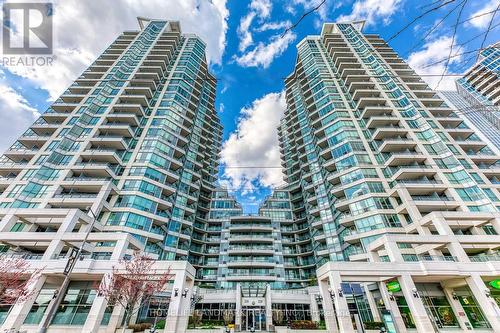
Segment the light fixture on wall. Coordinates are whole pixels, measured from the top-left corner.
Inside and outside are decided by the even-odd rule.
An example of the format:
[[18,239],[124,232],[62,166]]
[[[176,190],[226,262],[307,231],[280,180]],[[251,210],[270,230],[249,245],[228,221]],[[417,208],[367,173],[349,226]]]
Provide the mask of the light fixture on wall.
[[389,297],[390,301],[394,301],[395,299],[393,292],[389,292],[388,295],[389,293]]
[[413,287],[412,292],[414,298],[419,298],[420,296],[417,289],[415,287],[414,289]]
[[339,287],[338,292],[339,297],[343,297],[343,292],[341,288],[340,289]]
[[316,294],[315,297],[315,299],[317,303],[321,303],[323,299],[321,295],[320,294]]
[[179,293],[179,288],[174,288],[174,297],[177,297]]
[[186,298],[189,291],[189,289],[187,288],[185,288],[182,293],[182,297]]
[[328,291],[332,299],[336,296],[335,295],[334,291],[330,288],[329,287]]
[[487,297],[491,297],[491,291],[489,289],[485,289],[485,293]]
[[456,292],[452,292],[452,297],[454,300],[458,300],[458,297]]

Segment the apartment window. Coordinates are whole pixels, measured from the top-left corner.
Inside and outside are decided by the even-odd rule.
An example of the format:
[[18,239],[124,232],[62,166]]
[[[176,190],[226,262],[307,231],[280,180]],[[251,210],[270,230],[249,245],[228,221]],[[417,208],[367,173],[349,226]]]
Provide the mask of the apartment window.
[[475,181],[479,184],[483,184],[485,183],[481,177],[476,173],[470,173],[470,174]]
[[26,324],[39,324],[46,310],[48,305],[53,298],[54,292],[55,292],[55,288],[48,286],[44,285],[43,289],[39,293],[24,322]]
[[491,201],[496,202],[498,201],[498,199],[497,197],[492,190],[487,188],[483,188],[483,191]]
[[487,235],[498,235],[498,234],[492,225],[485,225],[482,228],[485,232]]
[[54,324],[67,325],[83,325],[85,322],[93,302],[96,295],[96,291],[93,287],[93,281],[75,281],[70,283],[66,294],[57,311],[52,323]]

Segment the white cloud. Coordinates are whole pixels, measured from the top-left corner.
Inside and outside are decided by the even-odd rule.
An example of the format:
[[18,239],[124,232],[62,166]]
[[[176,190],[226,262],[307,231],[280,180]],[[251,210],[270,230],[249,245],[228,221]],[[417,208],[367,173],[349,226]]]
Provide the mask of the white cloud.
[[[233,58],[240,66],[247,67],[257,67],[261,66],[267,68],[273,60],[284,52],[291,42],[295,40],[296,36],[292,32],[281,38],[281,34],[272,36],[265,42],[260,42],[254,46],[253,33],[260,33],[268,31],[282,30],[291,25],[291,21],[265,22],[270,18],[272,10],[272,3],[268,0],[252,0],[249,6],[249,11],[240,21],[237,31],[239,42],[238,50],[242,54],[233,56]],[[257,22],[260,24],[255,27],[253,22]],[[253,46],[253,49],[248,49]]]
[[265,19],[269,18],[272,10],[272,5],[270,0],[252,0],[249,6],[249,11],[240,21],[240,23],[237,29],[237,33],[239,38],[239,51],[243,52],[249,47],[253,44],[253,37],[250,29],[253,21],[257,17],[261,23]]
[[339,16],[336,20],[338,22],[345,22],[359,20],[366,20],[366,25],[371,25],[375,24],[377,20],[382,19],[383,23],[386,24],[390,23],[392,15],[396,13],[403,1],[404,0],[357,0],[352,7],[351,13],[347,15],[343,15]]
[[272,30],[276,30],[285,29],[290,26],[291,26],[291,22],[289,20],[285,20],[287,21],[275,22],[265,23],[256,28],[255,31],[260,32],[261,32]]
[[252,22],[256,15],[255,12],[251,12],[241,19],[241,20],[237,30],[237,33],[239,37],[239,46],[238,48],[240,52],[244,52],[247,48],[253,44],[253,37],[251,32],[250,31],[250,27],[252,23]]
[[[450,76],[446,76],[439,82],[441,77],[437,74],[443,73],[446,63],[442,60],[446,58],[449,53],[452,40],[451,36],[444,36],[425,44],[422,50],[410,54],[407,60],[408,64],[420,75],[433,75],[431,76],[424,76],[423,79],[429,84],[432,89],[449,90],[455,90],[455,82],[456,77]],[[463,58],[461,56],[450,57],[450,61],[449,65],[458,62]],[[452,55],[456,55],[462,53],[462,48],[454,48]]]
[[246,67],[256,67],[261,66],[266,69],[272,62],[275,58],[281,55],[296,38],[296,36],[292,31],[282,37],[278,35],[271,37],[270,42],[267,44],[261,42],[253,49],[247,52],[240,56],[235,56],[234,58],[237,63],[241,66]]
[[[250,107],[242,109],[236,132],[232,133],[223,146],[221,157],[221,161],[225,166],[234,167],[225,169],[223,177],[225,185],[234,190],[243,189],[243,194],[250,192],[254,189],[257,182],[266,187],[275,186],[283,184],[283,177],[281,168],[274,168],[280,166],[280,156],[278,143],[277,128],[286,107],[284,92],[280,93],[270,93],[254,101]],[[235,167],[254,167],[252,168],[233,168]]]
[[478,16],[495,10],[496,10],[498,6],[499,5],[498,0],[489,0],[491,1],[487,2],[485,6],[473,13],[472,13],[470,17],[475,17],[468,22],[469,24],[478,29],[486,29],[488,26],[492,16],[496,13],[492,13],[481,16]]
[[250,3],[250,8],[255,11],[258,16],[263,19],[263,18],[267,18],[271,15],[272,5],[270,0],[252,0],[251,5]]
[[15,90],[9,86],[4,75],[0,70],[0,133],[2,133],[2,139],[0,142],[0,153],[2,153],[12,145],[18,136],[28,128],[36,119],[39,115],[36,109],[30,106],[24,97],[23,97]]
[[138,30],[136,17],[141,16],[169,20],[177,20],[181,22],[181,28],[183,32],[197,33],[207,44],[207,54],[209,62],[220,64],[226,43],[227,20],[229,13],[226,7],[226,0],[214,0],[210,1],[202,0],[116,0],[112,1],[92,0],[55,0],[54,5],[54,31],[55,35],[54,46],[54,54],[56,58],[52,66],[22,67],[24,66],[10,67],[10,71],[28,79],[49,92],[51,99],[57,98],[72,81],[124,30]]
[[342,1],[327,1],[322,4],[323,0],[292,0],[291,2],[294,7],[291,7],[291,4],[284,8],[294,14],[299,12],[296,7],[299,5],[302,6],[302,10],[308,11],[313,9],[317,7],[321,4],[321,5],[316,11],[322,22],[326,22],[328,19],[328,14],[342,5]]

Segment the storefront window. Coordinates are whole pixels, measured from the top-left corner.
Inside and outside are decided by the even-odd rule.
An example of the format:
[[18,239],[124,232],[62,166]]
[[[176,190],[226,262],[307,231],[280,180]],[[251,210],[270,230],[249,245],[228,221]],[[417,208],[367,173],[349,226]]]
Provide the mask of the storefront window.
[[396,302],[398,306],[400,313],[406,327],[407,328],[416,328],[416,326],[412,316],[411,312],[407,303],[404,297],[402,296],[396,296]]
[[139,312],[138,318],[138,322],[146,322],[153,323],[162,319],[166,319],[170,302],[170,296],[156,296],[151,298],[144,304],[143,304]]
[[13,305],[6,304],[8,305],[0,305],[0,324],[2,324],[5,320],[9,313],[12,306]]
[[426,308],[426,309],[438,328],[449,327],[459,327],[457,320],[453,312],[453,310],[445,296],[423,296],[422,299]]
[[65,296],[58,309],[52,323],[54,324],[67,325],[82,325],[84,324],[93,302],[96,295],[96,291],[93,287],[93,282],[81,281],[74,281],[76,282],[71,282]]
[[49,286],[44,285],[43,289],[39,293],[24,322],[26,324],[39,324],[42,318],[49,303],[52,299],[56,288],[52,288]]
[[494,289],[490,288],[491,296],[495,301],[498,306],[500,307],[500,290],[496,289]]
[[481,310],[478,306],[473,296],[471,295],[460,295],[459,300],[467,316],[467,317],[473,328],[491,328],[490,324],[486,320]]

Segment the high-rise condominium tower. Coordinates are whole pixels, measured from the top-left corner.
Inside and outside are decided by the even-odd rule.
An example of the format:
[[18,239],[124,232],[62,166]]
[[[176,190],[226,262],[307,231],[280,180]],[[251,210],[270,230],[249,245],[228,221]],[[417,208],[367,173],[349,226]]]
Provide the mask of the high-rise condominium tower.
[[[202,193],[210,193],[217,169],[222,128],[214,107],[216,81],[208,71],[204,43],[198,36],[182,34],[178,22],[139,20],[141,31],[125,31],[109,46],[5,153],[0,164],[1,181],[0,212],[2,219],[0,241],[5,252],[27,258],[35,265],[52,269],[42,273],[43,281],[36,284],[38,297],[28,300],[22,309],[13,310],[3,324],[7,328],[19,328],[23,323],[29,327],[41,323],[50,295],[58,288],[66,260],[73,255],[71,250],[87,240],[81,259],[102,262],[108,270],[121,258],[139,250],[162,260],[187,261],[198,206],[208,206],[209,198],[204,198]],[[79,326],[79,331],[89,332],[109,322],[112,315],[104,306],[96,310],[100,317],[95,317],[91,309],[96,293],[92,280],[104,272],[96,266],[75,265],[79,275],[69,286],[62,304],[58,309],[51,324]],[[180,263],[165,264],[176,274],[177,289],[183,290],[193,282],[193,267]],[[179,332],[175,319],[166,327],[172,332]],[[72,295],[84,295],[75,301]],[[84,237],[90,227],[92,233]]]
[[[500,106],[500,91],[499,87],[500,59],[500,42],[498,42],[480,51],[479,58],[476,64],[461,78],[457,80],[457,88],[460,94],[467,98],[471,104],[475,105],[494,106]],[[498,128],[500,126],[497,119],[496,123]]]
[[[38,323],[45,321],[55,289],[64,295],[62,304],[56,308],[52,326],[73,332],[115,331],[124,309],[108,305],[95,290],[95,284],[118,260],[141,250],[160,260],[155,265],[176,275],[168,290],[142,306],[135,321],[153,323],[166,317],[166,333],[184,333],[191,309],[202,310],[203,321],[234,323],[237,331],[287,330],[283,326],[326,326],[329,332],[354,332],[354,327],[396,326],[401,333],[416,328],[420,332],[437,332],[438,327],[453,330],[498,329],[499,275],[500,220],[498,183],[500,158],[414,73],[378,35],[361,33],[362,23],[325,24],[320,36],[310,36],[298,43],[298,58],[292,74],[285,80],[287,109],[278,129],[286,186],[274,191],[260,207],[258,215],[247,215],[227,190],[216,186],[217,156],[221,143],[221,126],[214,110],[215,79],[207,70],[203,42],[195,36],[181,34],[178,22],[140,20],[142,30],[123,33],[4,155],[1,167],[0,242],[8,255],[25,257],[33,267],[42,267],[42,275],[34,285],[34,298],[0,308],[3,327],[37,332]],[[71,272],[69,287],[59,290],[67,261],[83,242],[83,253]]]
[[500,150],[500,43],[496,43],[480,51],[478,62],[461,78],[456,81],[456,84],[458,92],[450,91],[444,91],[440,93],[456,108],[459,115],[471,121],[480,132]]
[[[298,44],[298,56],[294,71],[286,80],[287,108],[279,129],[281,149],[288,182],[292,190],[302,193],[314,257],[319,267],[317,273],[325,314],[335,310],[336,316],[325,316],[327,327],[333,332],[337,326],[344,332],[353,332],[352,316],[363,312],[364,306],[356,303],[357,296],[366,295],[372,309],[377,304],[383,304],[382,308],[371,313],[378,321],[388,312],[400,331],[415,328],[420,332],[436,331],[439,326],[465,330],[469,327],[500,327],[498,290],[486,284],[499,277],[500,272],[490,267],[498,258],[497,250],[500,243],[499,194],[496,186],[500,172],[500,159],[428,85],[377,35],[361,33],[363,22],[348,24],[324,24],[321,36],[307,37]],[[481,311],[481,320],[465,307],[470,298]],[[447,306],[446,316],[432,307]],[[369,291],[363,291],[354,282],[361,283]],[[496,295],[496,302],[489,299],[492,294]],[[389,296],[387,286],[393,286]]]

